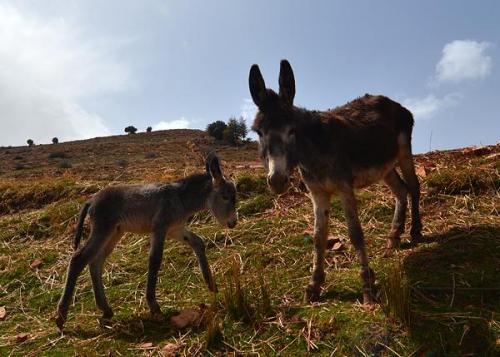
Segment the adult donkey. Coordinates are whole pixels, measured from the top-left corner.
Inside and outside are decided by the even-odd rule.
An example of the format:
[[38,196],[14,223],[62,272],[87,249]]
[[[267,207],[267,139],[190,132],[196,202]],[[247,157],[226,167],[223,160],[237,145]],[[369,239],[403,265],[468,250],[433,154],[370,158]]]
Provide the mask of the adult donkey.
[[[411,145],[411,137],[414,121],[411,113],[399,104],[386,97],[366,95],[335,109],[326,111],[312,111],[294,106],[295,82],[292,69],[288,61],[281,60],[279,81],[279,94],[267,88],[258,66],[252,65],[249,76],[249,85],[252,98],[258,109],[252,128],[259,135],[260,155],[268,169],[268,183],[272,190],[278,194],[287,191],[292,171],[297,166],[312,198],[315,217],[313,273],[305,294],[306,301],[317,301],[325,279],[324,264],[331,195],[336,194],[340,197],[348,227],[349,237],[358,254],[362,268],[361,275],[363,282],[363,298],[365,305],[374,302],[372,287],[376,277],[370,268],[364,245],[364,238],[357,211],[354,189],[364,187],[383,179],[397,198],[392,228],[387,241],[387,253],[400,244],[400,235],[404,232],[408,190],[411,196],[412,225],[411,230],[412,243],[418,242],[421,237],[421,222],[419,214],[419,183],[415,173]],[[395,169],[396,165],[400,166],[404,182]]]

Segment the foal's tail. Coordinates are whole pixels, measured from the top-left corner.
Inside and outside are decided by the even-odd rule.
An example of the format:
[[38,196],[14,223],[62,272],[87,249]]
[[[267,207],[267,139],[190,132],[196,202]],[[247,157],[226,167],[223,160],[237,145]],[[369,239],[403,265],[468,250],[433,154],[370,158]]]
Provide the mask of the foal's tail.
[[76,250],[78,247],[82,236],[83,230],[84,221],[89,209],[90,205],[91,205],[91,201],[87,201],[83,206],[80,211],[79,219],[77,225],[75,234],[73,242],[73,248]]

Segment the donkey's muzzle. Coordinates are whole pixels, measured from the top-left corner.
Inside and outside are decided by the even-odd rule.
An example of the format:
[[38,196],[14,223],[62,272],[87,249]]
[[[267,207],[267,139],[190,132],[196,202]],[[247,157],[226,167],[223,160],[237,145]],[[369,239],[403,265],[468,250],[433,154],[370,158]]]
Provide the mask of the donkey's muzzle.
[[273,174],[275,175],[268,176],[267,181],[269,186],[274,193],[279,194],[286,192],[290,185],[290,180],[289,176],[283,175]]

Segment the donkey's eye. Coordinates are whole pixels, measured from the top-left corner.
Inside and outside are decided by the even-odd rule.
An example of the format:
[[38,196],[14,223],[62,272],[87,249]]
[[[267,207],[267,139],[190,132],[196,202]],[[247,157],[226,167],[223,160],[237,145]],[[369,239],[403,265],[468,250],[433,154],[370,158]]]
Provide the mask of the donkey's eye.
[[226,195],[222,195],[222,199],[225,201],[229,201],[230,197],[231,196]]
[[262,136],[262,132],[260,130],[256,130],[257,133],[260,138]]

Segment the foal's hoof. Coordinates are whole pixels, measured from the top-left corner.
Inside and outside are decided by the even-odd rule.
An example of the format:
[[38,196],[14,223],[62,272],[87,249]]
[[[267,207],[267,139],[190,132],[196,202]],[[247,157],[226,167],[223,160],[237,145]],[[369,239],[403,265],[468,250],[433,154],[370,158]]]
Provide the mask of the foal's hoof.
[[317,302],[319,301],[321,289],[320,286],[308,285],[306,288],[304,296],[304,303],[312,303]]

